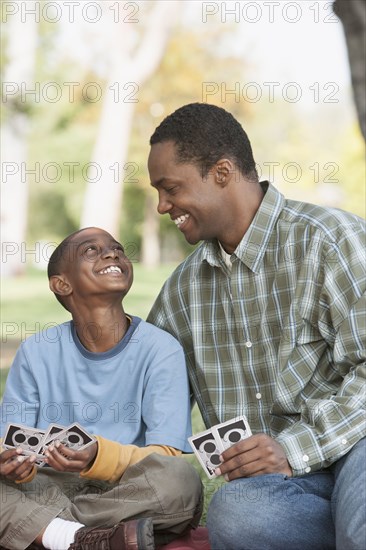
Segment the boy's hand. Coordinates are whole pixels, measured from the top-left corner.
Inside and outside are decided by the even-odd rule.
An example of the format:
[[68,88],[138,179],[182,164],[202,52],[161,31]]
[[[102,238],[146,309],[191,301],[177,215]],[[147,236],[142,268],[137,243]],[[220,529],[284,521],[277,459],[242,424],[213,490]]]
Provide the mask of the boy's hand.
[[12,481],[22,481],[28,477],[33,469],[36,458],[35,456],[27,456],[21,455],[22,451],[20,448],[16,449],[6,450],[0,453],[0,475],[3,476]]
[[97,441],[85,449],[83,450],[73,450],[63,445],[58,440],[54,444],[49,446],[45,454],[46,456],[46,463],[50,465],[54,469],[59,471],[80,472],[90,466],[96,456],[98,448]]

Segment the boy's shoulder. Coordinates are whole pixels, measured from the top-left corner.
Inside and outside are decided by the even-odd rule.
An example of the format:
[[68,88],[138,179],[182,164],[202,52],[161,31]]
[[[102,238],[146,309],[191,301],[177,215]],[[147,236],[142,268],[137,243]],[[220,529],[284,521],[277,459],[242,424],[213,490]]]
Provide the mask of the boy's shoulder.
[[54,345],[65,341],[72,342],[71,329],[71,321],[68,321],[60,324],[54,323],[48,323],[44,325],[40,331],[33,334],[29,336],[24,340],[22,342],[21,346],[27,349],[31,349],[36,346],[37,348],[45,346],[46,348],[50,345]]

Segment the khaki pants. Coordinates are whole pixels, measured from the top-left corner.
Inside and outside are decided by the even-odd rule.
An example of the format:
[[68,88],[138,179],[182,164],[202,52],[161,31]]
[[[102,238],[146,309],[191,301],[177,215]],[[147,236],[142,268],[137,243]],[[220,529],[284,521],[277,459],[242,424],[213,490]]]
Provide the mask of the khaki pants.
[[16,484],[2,479],[0,483],[1,497],[0,544],[10,550],[24,550],[55,517],[79,522],[87,526],[111,526],[122,520],[143,517],[153,517],[156,544],[164,544],[177,537],[188,528],[197,526],[202,510],[202,486],[198,475],[192,466],[183,458],[176,458],[152,454],[136,464],[128,468],[117,485],[97,480],[85,480],[77,474],[58,472],[50,468],[40,469],[32,482],[23,484]]

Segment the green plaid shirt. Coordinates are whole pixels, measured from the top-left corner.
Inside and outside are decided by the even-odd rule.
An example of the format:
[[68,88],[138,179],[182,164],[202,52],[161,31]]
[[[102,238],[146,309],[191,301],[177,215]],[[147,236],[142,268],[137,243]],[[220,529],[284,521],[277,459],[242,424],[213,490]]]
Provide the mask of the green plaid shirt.
[[326,467],[348,452],[357,441],[366,435],[365,373],[366,369],[366,290],[365,222],[356,216],[340,211],[285,199],[272,185],[263,182],[266,193],[253,221],[231,258],[231,271],[223,259],[217,241],[205,241],[178,267],[164,285],[148,317],[148,321],[168,331],[180,341],[185,351],[191,386],[206,425],[210,426],[242,414],[246,414],[253,433],[264,432],[277,440],[284,448],[295,476]]

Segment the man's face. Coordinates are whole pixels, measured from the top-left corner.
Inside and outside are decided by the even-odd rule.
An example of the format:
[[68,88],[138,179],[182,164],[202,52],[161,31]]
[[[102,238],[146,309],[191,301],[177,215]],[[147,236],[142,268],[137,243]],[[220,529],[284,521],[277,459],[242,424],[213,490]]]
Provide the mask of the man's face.
[[65,273],[73,289],[73,294],[82,297],[115,293],[126,295],[130,288],[133,280],[133,271],[131,263],[125,255],[122,245],[118,242],[107,232],[97,228],[88,228],[76,234],[70,242],[66,252]]
[[225,197],[222,187],[218,185],[212,171],[202,178],[201,170],[196,165],[188,163],[178,163],[175,154],[176,148],[173,142],[169,141],[155,144],[151,148],[148,163],[151,184],[159,193],[158,212],[162,214],[168,214],[190,244],[195,244],[201,240],[219,238],[220,229],[225,224],[223,204]]

